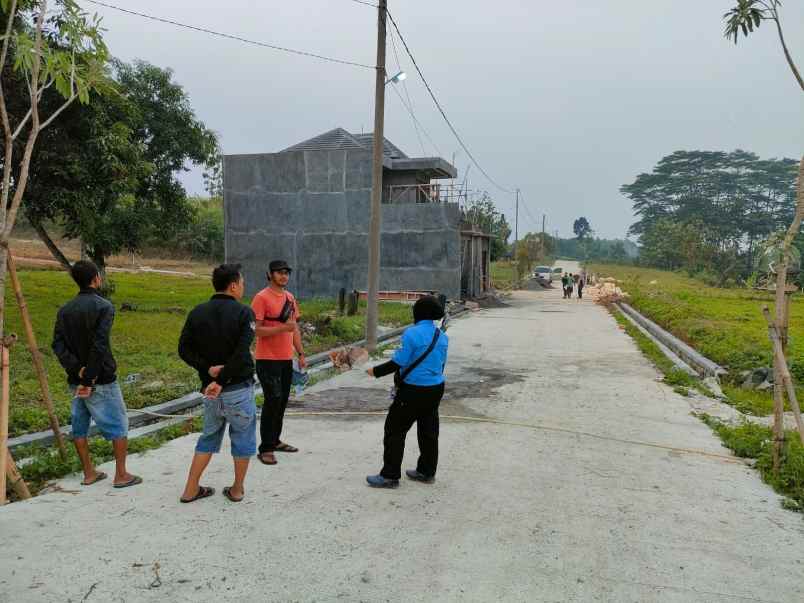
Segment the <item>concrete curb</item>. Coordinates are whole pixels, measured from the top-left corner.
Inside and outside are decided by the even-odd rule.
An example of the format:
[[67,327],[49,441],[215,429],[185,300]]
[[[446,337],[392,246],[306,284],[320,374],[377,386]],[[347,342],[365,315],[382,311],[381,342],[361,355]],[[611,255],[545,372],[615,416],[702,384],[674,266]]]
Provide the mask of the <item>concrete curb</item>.
[[668,332],[624,302],[618,302],[614,304],[625,314],[674,353],[703,377],[713,377],[717,379],[720,375],[727,374],[726,370],[701,354],[687,344]]

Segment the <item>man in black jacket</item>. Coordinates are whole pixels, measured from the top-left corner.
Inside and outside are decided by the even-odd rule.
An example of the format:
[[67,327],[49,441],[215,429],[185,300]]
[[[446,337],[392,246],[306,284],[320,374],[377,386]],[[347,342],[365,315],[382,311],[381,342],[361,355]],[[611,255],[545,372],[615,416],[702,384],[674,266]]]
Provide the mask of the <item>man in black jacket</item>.
[[210,496],[215,492],[214,488],[199,485],[200,479],[213,454],[219,452],[227,422],[229,429],[235,476],[233,485],[223,489],[223,493],[231,502],[240,502],[244,496],[244,481],[251,456],[256,453],[256,409],[254,393],[254,364],[250,349],[255,334],[256,322],[251,308],[238,302],[244,295],[244,281],[240,265],[224,264],[213,270],[212,282],[216,292],[209,301],[197,306],[189,314],[181,334],[178,351],[183,360],[198,371],[205,399],[204,430],[197,443],[187,482],[180,501],[186,504]]
[[53,350],[67,374],[68,382],[73,393],[71,421],[73,440],[84,471],[83,485],[90,485],[108,477],[105,473],[96,471],[90,457],[87,438],[89,433],[90,419],[94,420],[103,437],[112,442],[116,465],[114,488],[123,488],[141,483],[141,478],[126,471],[128,420],[122,393],[116,379],[116,363],[111,351],[110,334],[115,312],[112,304],[97,293],[102,281],[96,266],[90,261],[78,261],[71,267],[71,275],[80,289],[79,294],[58,310],[52,345]]

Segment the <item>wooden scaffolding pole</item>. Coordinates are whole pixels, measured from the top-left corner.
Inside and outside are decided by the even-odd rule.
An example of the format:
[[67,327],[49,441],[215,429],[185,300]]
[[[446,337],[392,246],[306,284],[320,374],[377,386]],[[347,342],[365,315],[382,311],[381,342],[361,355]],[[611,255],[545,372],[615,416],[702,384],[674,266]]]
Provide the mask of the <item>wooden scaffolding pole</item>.
[[7,488],[15,493],[20,500],[30,499],[32,497],[30,491],[18,470],[10,451],[7,451],[6,470]]
[[0,357],[0,374],[2,377],[0,400],[0,506],[7,504],[6,487],[6,479],[9,455],[8,448],[9,393],[9,351],[4,340]]
[[26,302],[17,273],[16,265],[11,252],[9,251],[7,261],[9,275],[20,311],[28,345],[42,394],[42,398],[49,418],[50,426],[53,431],[58,451],[62,460],[67,460],[67,452],[56,413],[41,352],[39,350]]

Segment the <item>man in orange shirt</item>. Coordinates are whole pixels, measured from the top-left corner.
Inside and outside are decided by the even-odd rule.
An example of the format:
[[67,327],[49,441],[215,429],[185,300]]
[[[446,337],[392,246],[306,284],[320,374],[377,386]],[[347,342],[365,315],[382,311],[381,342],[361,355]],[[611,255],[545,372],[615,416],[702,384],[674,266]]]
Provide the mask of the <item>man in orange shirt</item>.
[[293,369],[292,363],[294,351],[298,354],[299,368],[306,369],[306,361],[297,324],[300,314],[296,298],[286,289],[292,269],[284,260],[270,261],[268,275],[269,285],[256,294],[252,302],[252,307],[257,322],[256,369],[263,391],[264,399],[260,423],[261,441],[257,457],[265,465],[276,465],[275,451],[298,452],[298,449],[280,440],[284,415],[290,394]]

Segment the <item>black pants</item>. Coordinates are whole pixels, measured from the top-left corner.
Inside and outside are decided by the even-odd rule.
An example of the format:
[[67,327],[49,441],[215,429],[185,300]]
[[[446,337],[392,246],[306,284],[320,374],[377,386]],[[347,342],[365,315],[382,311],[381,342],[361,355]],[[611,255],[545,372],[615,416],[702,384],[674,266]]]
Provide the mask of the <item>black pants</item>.
[[444,384],[434,386],[421,386],[403,385],[397,392],[386,419],[384,441],[384,466],[379,474],[388,479],[399,479],[401,475],[401,466],[404,452],[405,438],[413,423],[417,423],[417,432],[420,454],[417,465],[417,471],[429,477],[435,475],[437,470],[439,423],[438,408],[444,393]]
[[259,453],[274,451],[280,442],[280,438],[283,426],[283,420],[291,389],[293,367],[291,360],[256,360],[256,371],[263,390],[264,400],[260,422],[260,430],[261,442],[259,448]]

